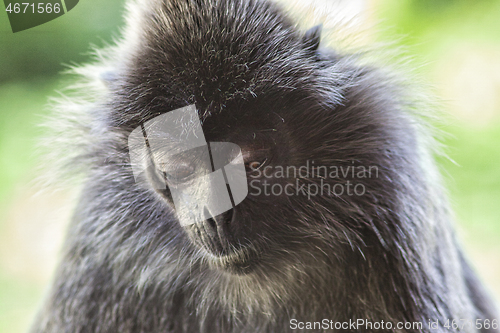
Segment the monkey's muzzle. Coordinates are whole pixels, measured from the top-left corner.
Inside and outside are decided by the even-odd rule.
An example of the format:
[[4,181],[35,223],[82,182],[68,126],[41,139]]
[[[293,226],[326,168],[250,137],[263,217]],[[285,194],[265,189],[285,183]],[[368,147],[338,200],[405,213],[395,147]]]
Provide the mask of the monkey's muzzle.
[[209,218],[203,221],[190,225],[184,227],[190,238],[194,244],[215,256],[224,256],[229,255],[241,249],[241,245],[230,232],[230,226],[234,219],[235,211],[232,209],[217,216]]

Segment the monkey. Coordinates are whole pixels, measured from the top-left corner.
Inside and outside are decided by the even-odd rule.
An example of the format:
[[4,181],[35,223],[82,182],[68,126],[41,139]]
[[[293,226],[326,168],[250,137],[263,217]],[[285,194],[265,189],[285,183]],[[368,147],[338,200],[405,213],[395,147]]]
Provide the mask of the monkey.
[[[381,67],[364,62],[361,55],[321,46],[321,25],[304,32],[280,6],[268,0],[130,0],[122,37],[113,45],[99,52],[98,62],[75,70],[82,77],[77,87],[79,95],[61,100],[54,108],[61,127],[58,140],[67,139],[64,164],[69,173],[83,172],[84,180],[52,287],[31,329],[34,333],[133,332],[218,332],[223,333],[333,331],[364,332],[497,332],[495,307],[465,257],[455,234],[450,210],[434,158],[437,144],[421,110],[421,96],[414,96],[402,79]],[[228,179],[219,189],[233,193],[230,208],[221,208],[212,182],[199,181],[223,169],[217,176],[245,180],[237,192]],[[180,207],[178,199],[205,201],[210,208],[190,219],[190,206]],[[202,143],[184,148],[188,138]],[[234,200],[241,189],[246,197]],[[139,165],[140,177],[133,170]],[[138,146],[142,153],[133,156]]]

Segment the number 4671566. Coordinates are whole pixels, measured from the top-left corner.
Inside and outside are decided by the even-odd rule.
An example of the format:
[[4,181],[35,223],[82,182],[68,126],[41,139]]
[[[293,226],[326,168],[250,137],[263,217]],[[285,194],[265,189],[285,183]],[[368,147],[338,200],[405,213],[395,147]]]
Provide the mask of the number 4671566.
[[46,13],[50,14],[51,13],[60,13],[61,9],[61,5],[59,3],[53,4],[49,3],[43,4],[45,3],[38,3],[36,8],[34,3],[10,3],[5,10],[9,13],[33,13],[33,14],[37,13],[41,14]]

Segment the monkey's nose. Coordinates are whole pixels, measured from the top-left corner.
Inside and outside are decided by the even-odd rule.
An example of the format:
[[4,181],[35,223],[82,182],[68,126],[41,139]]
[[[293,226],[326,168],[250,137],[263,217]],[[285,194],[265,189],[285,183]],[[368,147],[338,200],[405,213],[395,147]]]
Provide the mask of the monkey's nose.
[[230,254],[233,250],[237,249],[237,244],[235,244],[233,235],[230,232],[230,224],[232,223],[235,213],[233,208],[231,210],[216,216],[190,226],[187,229],[189,235],[193,242],[197,245],[204,248],[212,254],[219,256]]

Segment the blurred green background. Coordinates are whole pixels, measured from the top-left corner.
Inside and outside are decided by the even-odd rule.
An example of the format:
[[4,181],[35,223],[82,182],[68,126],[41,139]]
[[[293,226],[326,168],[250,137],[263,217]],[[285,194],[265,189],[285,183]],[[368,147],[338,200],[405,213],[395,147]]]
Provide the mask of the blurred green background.
[[[441,164],[459,225],[459,234],[474,265],[493,293],[500,300],[500,4],[500,0],[358,0],[352,10],[363,10],[362,19],[369,25],[376,22],[381,32],[370,38],[391,41],[418,64],[417,72],[434,88],[447,115],[437,126],[448,134],[442,138],[450,159],[440,158]],[[8,22],[6,13],[0,13],[0,333],[25,332],[41,300],[52,273],[66,222],[70,213],[73,192],[40,192],[34,180],[39,159],[36,153],[36,144],[43,132],[38,125],[49,112],[46,105],[49,96],[57,95],[56,91],[65,85],[59,73],[70,65],[88,61],[91,57],[91,45],[103,46],[119,35],[119,27],[123,22],[123,0],[82,0],[78,6],[66,15],[39,27],[13,34]]]

